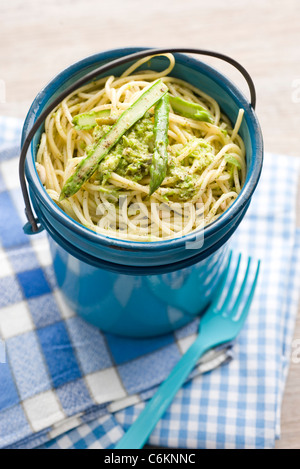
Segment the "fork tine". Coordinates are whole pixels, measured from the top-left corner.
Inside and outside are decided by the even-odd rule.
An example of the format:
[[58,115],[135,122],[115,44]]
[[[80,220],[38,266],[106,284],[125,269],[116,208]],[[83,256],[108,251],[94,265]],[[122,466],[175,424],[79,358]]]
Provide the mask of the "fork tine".
[[215,297],[214,299],[210,305],[209,310],[212,311],[215,309],[218,303],[223,291],[223,289],[227,280],[228,274],[229,272],[232,259],[232,251],[231,250],[229,256],[228,260],[228,263],[224,272],[221,278],[221,280],[217,288],[217,292]]
[[247,266],[243,281],[239,291],[239,293],[235,302],[233,306],[228,314],[228,316],[234,317],[235,316],[237,312],[243,296],[244,295],[244,291],[246,287],[248,279],[248,277],[250,269],[251,261],[251,257],[249,257],[248,260]]
[[[236,322],[239,323],[240,327],[242,326],[248,314],[252,301],[255,291],[259,274],[260,266],[260,260],[258,260],[257,265],[255,276],[252,285],[251,289],[249,293],[248,297],[241,314],[239,318],[238,318]],[[239,304],[237,304],[238,298],[236,302],[237,305],[236,310],[237,313],[238,309]]]
[[241,254],[239,254],[237,265],[227,293],[225,300],[220,309],[224,310],[225,312],[228,307],[229,303],[232,297],[238,274],[241,260]]

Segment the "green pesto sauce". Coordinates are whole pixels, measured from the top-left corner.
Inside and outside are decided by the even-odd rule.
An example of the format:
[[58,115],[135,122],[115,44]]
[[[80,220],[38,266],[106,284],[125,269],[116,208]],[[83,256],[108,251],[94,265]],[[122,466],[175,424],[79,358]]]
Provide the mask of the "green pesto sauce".
[[[132,128],[127,131],[100,164],[97,171],[92,178],[98,180],[103,188],[111,176],[111,173],[114,172],[123,177],[138,182],[150,176],[150,168],[154,147],[154,124],[152,119],[150,113],[146,113],[144,117],[137,122]],[[188,201],[195,195],[196,189],[196,180],[202,172],[213,160],[214,156],[212,147],[199,137],[197,147],[193,149],[195,140],[194,138],[185,145],[181,144],[174,144],[168,148],[169,157],[168,164],[167,177],[173,178],[172,187],[170,188],[164,187],[163,196],[166,200],[177,201]],[[110,125],[96,126],[93,130],[93,137],[94,143],[86,148],[87,155],[104,135],[111,129]],[[190,174],[190,168],[196,160],[197,169],[196,174]],[[182,152],[186,152],[186,157],[179,162],[176,159]]]
[[[149,174],[149,171],[152,160],[152,154],[154,146],[154,138],[153,123],[149,113],[145,113],[147,114],[141,119],[130,129],[126,132],[120,140],[113,148],[102,162],[99,167],[97,176],[100,180],[102,184],[108,180],[112,172],[115,172],[121,176],[128,178],[134,181],[139,181]],[[102,137],[110,128],[110,126],[97,126],[94,131],[94,137],[96,140]]]

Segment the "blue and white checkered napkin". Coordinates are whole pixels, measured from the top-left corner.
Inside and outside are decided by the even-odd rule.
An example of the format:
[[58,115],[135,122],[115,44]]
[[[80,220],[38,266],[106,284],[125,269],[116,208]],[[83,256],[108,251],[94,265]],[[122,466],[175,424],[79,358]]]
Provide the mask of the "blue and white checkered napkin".
[[[146,399],[150,397],[192,341],[197,330],[197,320],[175,333],[158,338],[143,340],[131,340],[104,334],[78,317],[65,306],[55,285],[47,241],[44,233],[30,237],[23,235],[24,209],[18,181],[17,161],[21,124],[20,120],[0,118],[0,409],[0,447],[97,448],[111,448],[137,416]],[[231,351],[223,348],[206,357],[179,393],[151,436],[150,443],[170,447],[202,448],[207,447],[262,448],[272,447],[280,432],[280,406],[288,365],[300,286],[300,232],[296,230],[295,209],[297,181],[299,166],[297,159],[267,154],[261,181],[245,219],[234,236],[232,243],[234,250],[263,259],[259,283],[247,323]],[[201,373],[215,368],[211,373]]]

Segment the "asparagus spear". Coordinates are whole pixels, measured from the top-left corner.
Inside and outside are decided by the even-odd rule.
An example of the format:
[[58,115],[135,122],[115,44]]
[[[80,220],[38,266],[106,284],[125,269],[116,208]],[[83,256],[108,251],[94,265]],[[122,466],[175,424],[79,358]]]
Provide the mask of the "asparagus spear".
[[168,141],[169,115],[169,95],[165,94],[158,102],[155,107],[155,119],[154,126],[155,146],[152,161],[150,168],[150,187],[149,196],[156,191],[163,181],[166,175],[168,162],[168,155],[167,151]]
[[185,100],[179,97],[170,96],[170,103],[175,113],[177,113],[185,117],[191,118],[196,120],[208,122],[212,123],[213,121],[212,117],[208,111],[200,105],[196,103],[192,103]]
[[93,174],[97,169],[101,161],[109,152],[114,145],[119,141],[123,134],[139,120],[161,97],[167,93],[168,89],[166,85],[160,79],[155,82],[126,110],[122,114],[114,125],[110,130],[97,144],[92,152],[84,159],[79,163],[74,174],[67,180],[60,194],[60,201],[75,194],[81,187]]
[[86,113],[82,113],[75,116],[74,117],[72,121],[75,126],[76,131],[77,130],[88,130],[96,126],[96,119],[98,118],[109,117],[110,115],[110,109],[106,109],[108,110],[93,111]]

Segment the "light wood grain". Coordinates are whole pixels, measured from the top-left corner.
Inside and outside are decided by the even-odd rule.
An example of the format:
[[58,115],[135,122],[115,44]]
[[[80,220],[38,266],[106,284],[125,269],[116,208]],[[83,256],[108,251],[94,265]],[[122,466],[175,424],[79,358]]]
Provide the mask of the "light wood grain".
[[[24,117],[36,93],[58,72],[78,59],[102,50],[126,46],[178,46],[211,49],[230,55],[242,63],[252,76],[257,88],[257,113],[261,123],[266,150],[299,157],[300,107],[300,2],[296,0],[254,0],[250,1],[226,0],[213,0],[209,2],[201,0],[87,0],[10,0],[6,2],[2,0],[0,4],[0,83],[5,84],[6,100],[0,99],[0,114],[5,115]],[[282,407],[282,433],[276,448],[300,448],[300,364],[291,364]],[[242,78],[229,66],[214,60],[206,60],[235,81],[247,95],[248,90]],[[300,338],[300,318],[295,327],[295,338]]]

